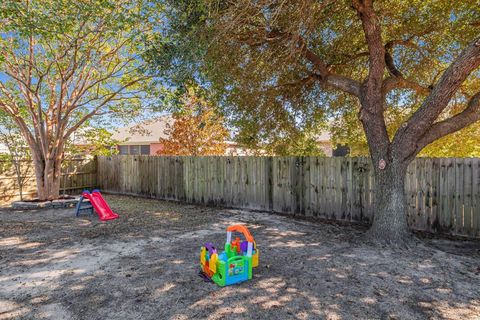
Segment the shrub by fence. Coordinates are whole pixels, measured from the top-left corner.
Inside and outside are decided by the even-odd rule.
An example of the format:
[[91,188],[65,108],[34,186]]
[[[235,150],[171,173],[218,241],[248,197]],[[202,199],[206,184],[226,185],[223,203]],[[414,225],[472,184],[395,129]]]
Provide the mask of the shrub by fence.
[[[373,170],[369,158],[276,157],[171,157],[149,156],[98,157],[98,182],[100,187],[106,191],[194,203],[263,210],[314,217],[348,221],[371,222],[373,215]],[[434,159],[418,158],[408,168],[406,188],[409,224],[413,229],[476,237],[480,237],[480,159]]]
[[[62,165],[61,182],[61,194],[77,193],[86,188],[92,188],[96,187],[96,160],[91,158],[81,158],[77,159],[65,160]],[[4,160],[0,162],[0,204],[7,204],[12,201],[19,200],[20,192],[13,162]],[[33,199],[36,195],[36,186],[34,170],[32,162],[27,160],[20,161],[22,169],[21,171],[24,178],[23,194],[25,199]]]

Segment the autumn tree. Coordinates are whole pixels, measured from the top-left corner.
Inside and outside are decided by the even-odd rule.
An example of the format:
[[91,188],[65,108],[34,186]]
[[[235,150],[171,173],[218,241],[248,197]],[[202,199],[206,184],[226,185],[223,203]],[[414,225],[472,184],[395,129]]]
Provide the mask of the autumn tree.
[[167,155],[190,155],[194,156],[217,155],[224,155],[227,147],[226,141],[230,135],[224,124],[224,118],[217,113],[214,107],[192,89],[190,88],[184,95],[181,100],[181,110],[173,113],[173,123],[168,124],[165,133],[169,138],[161,138],[160,142],[164,145],[158,154]]
[[[428,145],[475,122],[480,119],[480,84],[478,68],[480,64],[479,12],[477,6],[470,0],[450,1],[446,0],[424,1],[389,0],[384,1],[362,0],[343,1],[325,0],[286,1],[266,0],[213,1],[172,1],[171,6],[189,9],[190,14],[175,15],[175,9],[171,14],[180,21],[185,20],[196,25],[189,29],[184,26],[176,29],[187,41],[178,41],[178,48],[185,50],[192,46],[193,59],[172,66],[178,70],[191,68],[204,75],[209,87],[218,93],[227,108],[236,112],[247,112],[272,121],[287,119],[284,115],[306,107],[335,111],[328,102],[347,98],[356,102],[357,110],[352,110],[361,122],[373,164],[376,183],[375,196],[375,216],[368,234],[371,239],[398,244],[408,241],[411,237],[407,223],[405,192],[405,177],[408,164]],[[387,115],[407,109],[409,113],[393,132],[389,132]],[[153,62],[161,63],[166,56],[160,54]]]
[[150,30],[148,13],[156,7],[141,0],[134,2],[123,0],[85,0],[79,1],[57,0],[7,0],[0,2],[0,108],[9,115],[19,129],[30,150],[33,159],[39,200],[54,199],[59,196],[60,170],[66,142],[73,133],[92,118],[109,113],[117,113],[138,107],[141,96],[140,85],[147,79],[142,70],[142,61],[138,57],[144,37],[148,37]]

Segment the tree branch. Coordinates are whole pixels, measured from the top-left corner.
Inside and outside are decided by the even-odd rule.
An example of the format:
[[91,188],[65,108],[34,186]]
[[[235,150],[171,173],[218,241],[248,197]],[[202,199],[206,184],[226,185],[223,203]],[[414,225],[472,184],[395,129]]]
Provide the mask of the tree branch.
[[415,153],[417,154],[425,147],[436,140],[441,138],[447,135],[455,132],[474,123],[480,119],[480,92],[479,92],[471,98],[466,108],[462,112],[447,119],[436,123],[432,125],[428,131],[418,140],[417,144],[417,148]]
[[385,65],[385,50],[382,39],[380,23],[373,7],[373,0],[353,0],[353,6],[361,20],[369,53],[369,72],[367,78],[362,87],[360,101],[362,106],[359,114],[359,118],[363,125],[368,142],[373,162],[388,159],[390,143],[384,116],[384,96],[382,90]]
[[420,107],[400,129],[396,132],[393,142],[399,150],[402,150],[402,158],[408,158],[416,150],[411,147],[401,147],[398,145],[406,146],[410,145],[414,146],[419,137],[423,137],[441,113],[447,106],[451,99],[468,76],[476,69],[480,66],[480,38],[477,38],[469,44],[449,66],[435,86],[430,94],[424,101]]
[[[96,115],[99,110],[109,102],[113,100],[117,95],[127,88],[130,87],[138,82],[148,78],[150,77],[141,77],[143,78],[138,78],[133,80],[129,82],[110,94],[109,96],[90,112],[81,119],[73,126],[66,132],[63,138],[65,140],[75,131],[89,119]],[[64,117],[68,117],[68,113],[67,115]],[[71,108],[70,112],[73,110]]]
[[326,84],[332,87],[348,93],[358,97],[360,94],[360,83],[350,78],[339,75],[329,73],[324,81]]
[[416,82],[400,77],[392,76],[386,79],[385,79],[383,83],[382,90],[385,95],[394,89],[409,89],[414,91],[422,95],[427,96],[431,92],[432,88],[430,87],[426,87],[421,85]]
[[431,92],[431,88],[423,86],[416,82],[411,80],[407,80],[399,69],[395,65],[394,60],[390,52],[390,51],[394,45],[406,45],[411,43],[411,38],[406,40],[393,40],[388,42],[385,46],[385,63],[388,70],[391,76],[385,80],[382,86],[382,90],[384,95],[394,89],[399,88],[411,89],[422,95],[427,95]]
[[314,65],[315,69],[318,73],[315,73],[318,79],[325,84],[358,97],[360,94],[360,83],[352,79],[343,76],[330,73],[327,66],[321,58],[308,48],[304,40],[298,35],[298,46],[300,50],[303,54],[306,59]]
[[323,60],[319,56],[309,49],[303,38],[298,35],[294,35],[277,30],[273,30],[269,32],[268,31],[266,39],[268,41],[277,38],[286,38],[295,42],[296,48],[302,55],[307,60],[313,65],[314,69],[315,78],[324,84],[329,86],[351,94],[358,97],[360,94],[360,83],[350,78],[344,76],[331,73]]
[[373,0],[353,0],[353,6],[356,10],[361,20],[368,48],[369,56],[369,73],[367,79],[367,85],[365,95],[364,93],[365,99],[379,101],[371,101],[365,105],[374,108],[376,112],[383,112],[383,104],[380,103],[382,90],[383,75],[385,67],[385,49],[382,41],[380,24],[373,8]]

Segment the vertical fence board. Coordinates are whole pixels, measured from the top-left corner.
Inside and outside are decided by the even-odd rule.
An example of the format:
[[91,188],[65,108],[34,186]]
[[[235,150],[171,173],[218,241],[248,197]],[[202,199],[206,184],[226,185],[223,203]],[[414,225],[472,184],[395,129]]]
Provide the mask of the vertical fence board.
[[463,159],[454,159],[455,182],[454,203],[454,219],[452,223],[452,227],[455,234],[460,234],[462,228],[463,222],[463,169],[462,165]]
[[440,167],[441,169],[440,163],[440,159],[432,159],[432,166],[431,171],[432,169],[431,192],[431,219],[428,226],[429,227],[429,231],[433,232],[438,230],[440,215],[440,209],[439,205],[440,199]]
[[463,222],[460,234],[466,234],[470,235],[472,232],[472,174],[473,176],[472,167],[472,160],[467,158],[468,159],[464,159],[463,166]]
[[472,225],[471,236],[480,237],[480,159],[473,159],[472,162]]

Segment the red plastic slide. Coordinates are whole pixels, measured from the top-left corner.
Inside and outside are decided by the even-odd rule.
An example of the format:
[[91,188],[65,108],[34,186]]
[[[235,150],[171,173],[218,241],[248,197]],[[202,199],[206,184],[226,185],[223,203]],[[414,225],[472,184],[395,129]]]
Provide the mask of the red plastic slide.
[[101,221],[104,221],[116,219],[120,216],[119,215],[113,212],[102,196],[100,192],[97,190],[95,190],[91,193],[84,191],[82,195],[84,198],[88,199],[97,213]]

